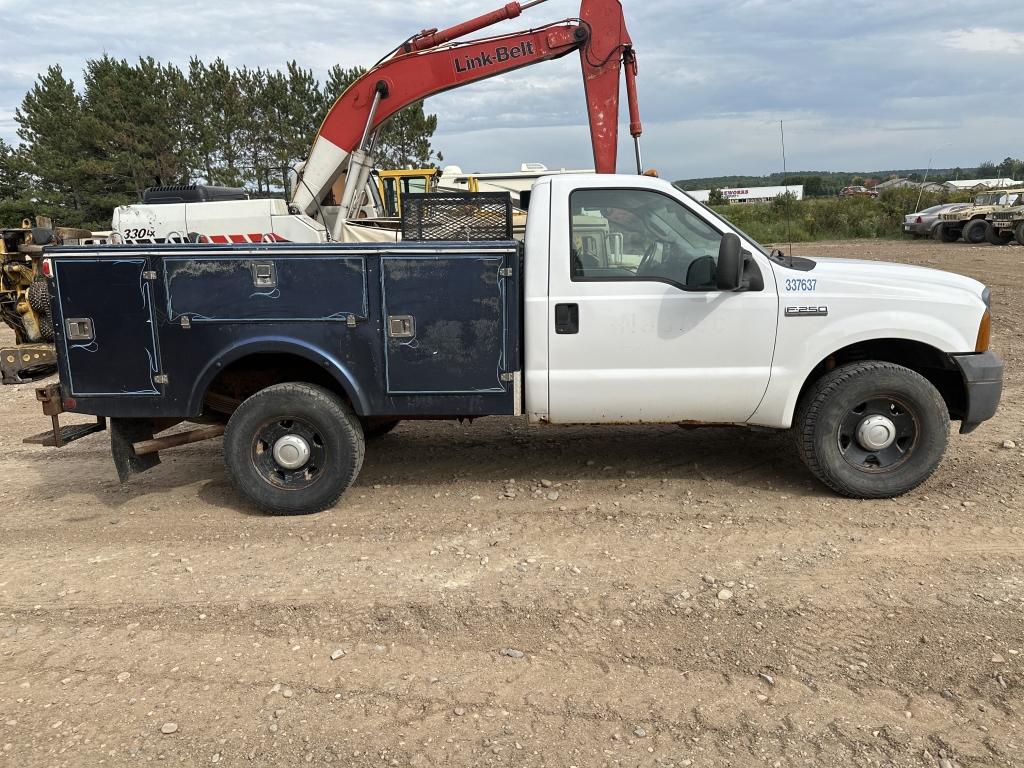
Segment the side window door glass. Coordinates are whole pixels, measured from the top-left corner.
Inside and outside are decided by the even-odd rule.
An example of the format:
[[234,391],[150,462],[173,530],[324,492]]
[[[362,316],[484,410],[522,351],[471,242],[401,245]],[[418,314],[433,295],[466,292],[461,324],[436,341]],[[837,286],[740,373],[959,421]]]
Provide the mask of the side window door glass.
[[615,280],[620,281],[641,280],[667,282],[686,290],[715,290],[717,258],[721,235],[697,215],[671,197],[647,190],[633,189],[582,189],[570,194],[570,270],[573,281]]

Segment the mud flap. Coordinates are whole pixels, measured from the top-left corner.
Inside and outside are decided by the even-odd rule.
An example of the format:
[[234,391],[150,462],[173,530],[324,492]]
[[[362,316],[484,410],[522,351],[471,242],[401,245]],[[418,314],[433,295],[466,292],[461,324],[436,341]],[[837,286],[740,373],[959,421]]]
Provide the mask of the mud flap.
[[139,456],[134,449],[134,443],[154,438],[153,422],[149,419],[111,418],[110,425],[112,456],[120,482],[125,483],[134,475],[152,468],[160,463],[159,453],[155,452]]

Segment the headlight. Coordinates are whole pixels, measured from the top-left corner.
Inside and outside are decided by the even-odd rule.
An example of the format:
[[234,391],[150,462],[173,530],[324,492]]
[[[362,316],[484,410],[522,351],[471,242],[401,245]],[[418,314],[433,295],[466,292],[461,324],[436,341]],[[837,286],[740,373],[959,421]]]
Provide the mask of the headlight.
[[975,352],[985,352],[989,350],[991,341],[991,296],[990,289],[986,287],[981,296],[986,308],[980,322],[976,342]]
[[987,308],[980,322],[976,343],[975,352],[979,353],[988,351],[990,346],[991,338],[991,312]]

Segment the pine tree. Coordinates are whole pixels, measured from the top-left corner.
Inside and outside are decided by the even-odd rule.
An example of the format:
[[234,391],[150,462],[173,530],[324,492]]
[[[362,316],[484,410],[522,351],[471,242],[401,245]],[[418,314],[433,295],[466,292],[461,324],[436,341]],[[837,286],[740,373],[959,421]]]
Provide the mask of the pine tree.
[[233,73],[240,100],[240,119],[237,138],[237,148],[239,152],[239,165],[244,183],[255,191],[258,196],[264,196],[268,193],[266,168],[269,163],[269,136],[267,128],[273,106],[267,102],[268,80],[275,74],[258,69],[252,70],[243,67]]
[[28,200],[28,182],[23,169],[23,158],[1,138],[0,140],[0,227],[13,227],[19,225],[22,218],[31,214],[31,204]]
[[242,164],[243,133],[247,119],[246,104],[237,72],[232,72],[222,59],[218,58],[205,69],[202,86],[205,96],[206,118],[213,144],[213,163],[211,168],[213,172],[207,180],[209,183],[231,186],[242,186],[244,182]]
[[311,70],[305,70],[298,66],[297,62],[293,61],[286,65],[287,94],[285,98],[284,123],[280,137],[279,150],[277,154],[278,171],[283,174],[287,189],[288,170],[307,157],[322,120],[322,105],[324,98],[320,83],[315,79]]
[[187,156],[185,160],[188,164],[191,179],[213,180],[216,161],[217,140],[210,117],[213,101],[208,84],[208,66],[194,56],[189,62],[188,73],[185,84],[185,92],[182,104],[183,131],[186,138]]
[[146,187],[182,183],[188,179],[187,153],[184,146],[183,122],[179,103],[185,89],[185,78],[177,67],[160,65],[151,58],[141,59],[137,65],[105,56],[86,65],[82,128],[86,145],[91,155],[90,164],[91,178],[88,183],[90,203],[100,208],[106,217],[114,206],[132,201],[140,201]]
[[[146,57],[134,63],[105,56],[86,63],[81,93],[57,66],[50,67],[27,93],[16,114],[21,145],[16,149],[0,144],[1,190],[6,212],[28,208],[26,214],[48,214],[61,224],[106,227],[115,206],[138,201],[147,187],[201,180],[211,184],[247,187],[257,194],[288,194],[289,168],[306,158],[323,116],[345,88],[366,72],[361,68],[333,67],[323,87],[311,72],[291,60],[283,70],[233,69],[219,58],[209,64],[193,58],[186,72]],[[438,121],[418,103],[398,113],[381,128],[377,148],[378,164],[384,167],[425,166],[436,157],[430,142]]]
[[60,66],[52,65],[36,82],[16,110],[17,134],[23,145],[17,155],[20,160],[19,166],[27,177],[27,195],[31,198],[35,213],[51,216],[56,222],[77,226],[89,220],[82,185],[88,174],[85,152],[80,136],[82,105],[73,83],[64,76]]

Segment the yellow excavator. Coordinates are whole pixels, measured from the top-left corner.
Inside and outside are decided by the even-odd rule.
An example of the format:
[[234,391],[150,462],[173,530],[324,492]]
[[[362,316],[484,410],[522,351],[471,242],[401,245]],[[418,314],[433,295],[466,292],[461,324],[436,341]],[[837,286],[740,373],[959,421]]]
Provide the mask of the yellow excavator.
[[73,244],[92,236],[90,231],[67,228],[54,228],[48,217],[37,217],[34,224],[30,219],[24,219],[18,228],[0,229],[0,317],[14,332],[14,346],[0,344],[0,375],[4,384],[26,383],[50,374],[55,370],[56,362],[53,345],[54,330],[47,282],[39,268],[44,246],[59,243]]

